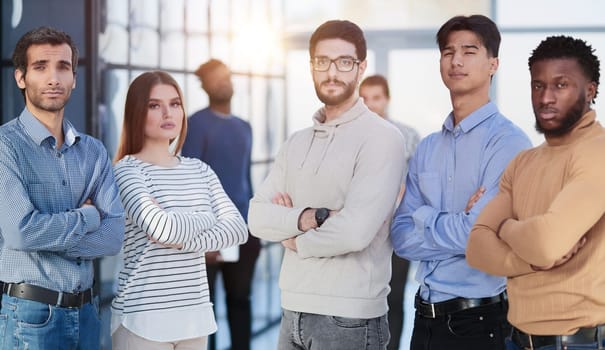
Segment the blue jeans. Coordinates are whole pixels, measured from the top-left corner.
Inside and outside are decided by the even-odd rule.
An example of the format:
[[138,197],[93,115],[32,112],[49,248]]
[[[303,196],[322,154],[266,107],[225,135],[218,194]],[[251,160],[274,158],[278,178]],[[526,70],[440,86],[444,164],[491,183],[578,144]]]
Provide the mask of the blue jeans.
[[95,297],[94,302],[86,304],[80,308],[62,308],[33,301],[7,296],[6,294],[2,296],[2,305],[0,311],[0,350],[26,349],[61,350],[92,350],[99,349],[100,339],[99,298]]
[[347,318],[290,311],[283,309],[278,344],[278,350],[385,350],[390,338],[386,314],[380,317],[368,319]]
[[[575,345],[568,345],[564,348],[567,350],[577,350],[598,349],[596,341],[594,344],[590,345],[591,344]],[[510,337],[506,338],[506,350],[524,350],[524,349],[518,346],[512,341]],[[556,346],[542,346],[544,347],[535,348],[534,350],[557,350]]]

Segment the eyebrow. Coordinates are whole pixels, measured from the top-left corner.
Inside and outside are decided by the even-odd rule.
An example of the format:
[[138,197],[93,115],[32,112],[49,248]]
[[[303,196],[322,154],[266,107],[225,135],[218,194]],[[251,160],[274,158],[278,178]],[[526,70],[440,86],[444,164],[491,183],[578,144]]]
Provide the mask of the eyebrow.
[[[31,63],[33,65],[41,65],[48,64],[49,62],[49,60],[38,60]],[[66,60],[61,60],[57,63],[64,65],[66,65],[70,67],[72,66],[71,62]]]

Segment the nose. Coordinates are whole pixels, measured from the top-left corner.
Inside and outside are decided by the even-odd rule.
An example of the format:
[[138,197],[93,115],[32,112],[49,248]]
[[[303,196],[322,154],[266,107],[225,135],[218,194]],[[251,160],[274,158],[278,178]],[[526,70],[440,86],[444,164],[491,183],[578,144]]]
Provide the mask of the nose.
[[331,61],[327,71],[328,75],[328,76],[332,77],[337,75],[338,70],[336,66],[336,62],[335,61]]
[[462,54],[457,52],[454,52],[452,56],[452,62],[451,62],[453,66],[457,66],[461,67],[465,64],[463,64]]
[[540,102],[544,105],[551,104],[555,102],[556,100],[556,95],[554,91],[554,87],[552,86],[546,86],[542,91],[540,97]]
[[53,86],[59,85],[60,84],[59,73],[57,69],[50,66],[49,73],[48,85]]
[[167,105],[163,104],[161,105],[162,117],[163,119],[167,119],[172,117],[170,108]]

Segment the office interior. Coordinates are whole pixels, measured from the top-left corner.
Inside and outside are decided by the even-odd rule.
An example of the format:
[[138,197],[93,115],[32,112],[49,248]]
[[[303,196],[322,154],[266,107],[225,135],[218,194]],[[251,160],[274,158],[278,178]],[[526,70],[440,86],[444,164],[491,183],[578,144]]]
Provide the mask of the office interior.
[[[253,131],[253,184],[262,181],[283,141],[295,131],[312,125],[311,116],[321,105],[314,92],[309,65],[308,42],[311,31],[328,19],[347,19],[356,23],[364,30],[368,44],[368,68],[366,75],[377,73],[387,77],[391,88],[390,117],[417,129],[422,136],[439,129],[451,106],[448,92],[441,82],[438,65],[439,54],[434,37],[440,25],[454,15],[484,14],[493,19],[501,30],[500,65],[492,84],[491,96],[505,115],[524,129],[536,146],[542,142],[542,137],[534,129],[534,119],[531,107],[527,60],[533,48],[548,35],[566,34],[582,38],[589,42],[603,63],[605,55],[605,2],[598,0],[385,0],[378,1],[350,0],[2,0],[0,11],[0,124],[17,117],[25,105],[14,80],[11,56],[16,42],[25,32],[42,25],[50,25],[66,31],[75,39],[80,51],[76,87],[66,109],[66,115],[77,128],[102,140],[111,156],[115,153],[120,132],[126,93],[130,81],[144,71],[161,69],[172,73],[184,91],[186,112],[190,114],[206,106],[208,101],[193,71],[208,58],[220,58],[232,68],[235,91],[231,111],[251,123]],[[280,245],[263,243],[254,283],[254,345],[257,350],[275,348],[280,312],[277,282],[281,252]],[[96,262],[96,286],[106,310],[111,300],[119,257],[109,257]],[[224,307],[217,305],[218,324],[226,326]],[[218,342],[219,349],[229,349],[228,337],[222,334]],[[593,108],[605,114],[605,101],[600,97]],[[410,318],[406,317],[405,337],[409,340]],[[406,303],[408,316],[413,313],[412,303]],[[110,341],[104,338],[102,348],[110,349]],[[412,296],[413,281],[407,286]],[[401,349],[408,348],[404,340]]]

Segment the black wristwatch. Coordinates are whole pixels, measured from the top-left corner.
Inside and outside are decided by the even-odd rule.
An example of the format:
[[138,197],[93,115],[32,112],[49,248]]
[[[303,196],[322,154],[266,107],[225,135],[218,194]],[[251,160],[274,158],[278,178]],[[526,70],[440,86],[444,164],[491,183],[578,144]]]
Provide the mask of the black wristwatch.
[[315,218],[317,225],[317,227],[319,227],[326,221],[330,214],[329,209],[325,208],[317,208],[315,212]]

